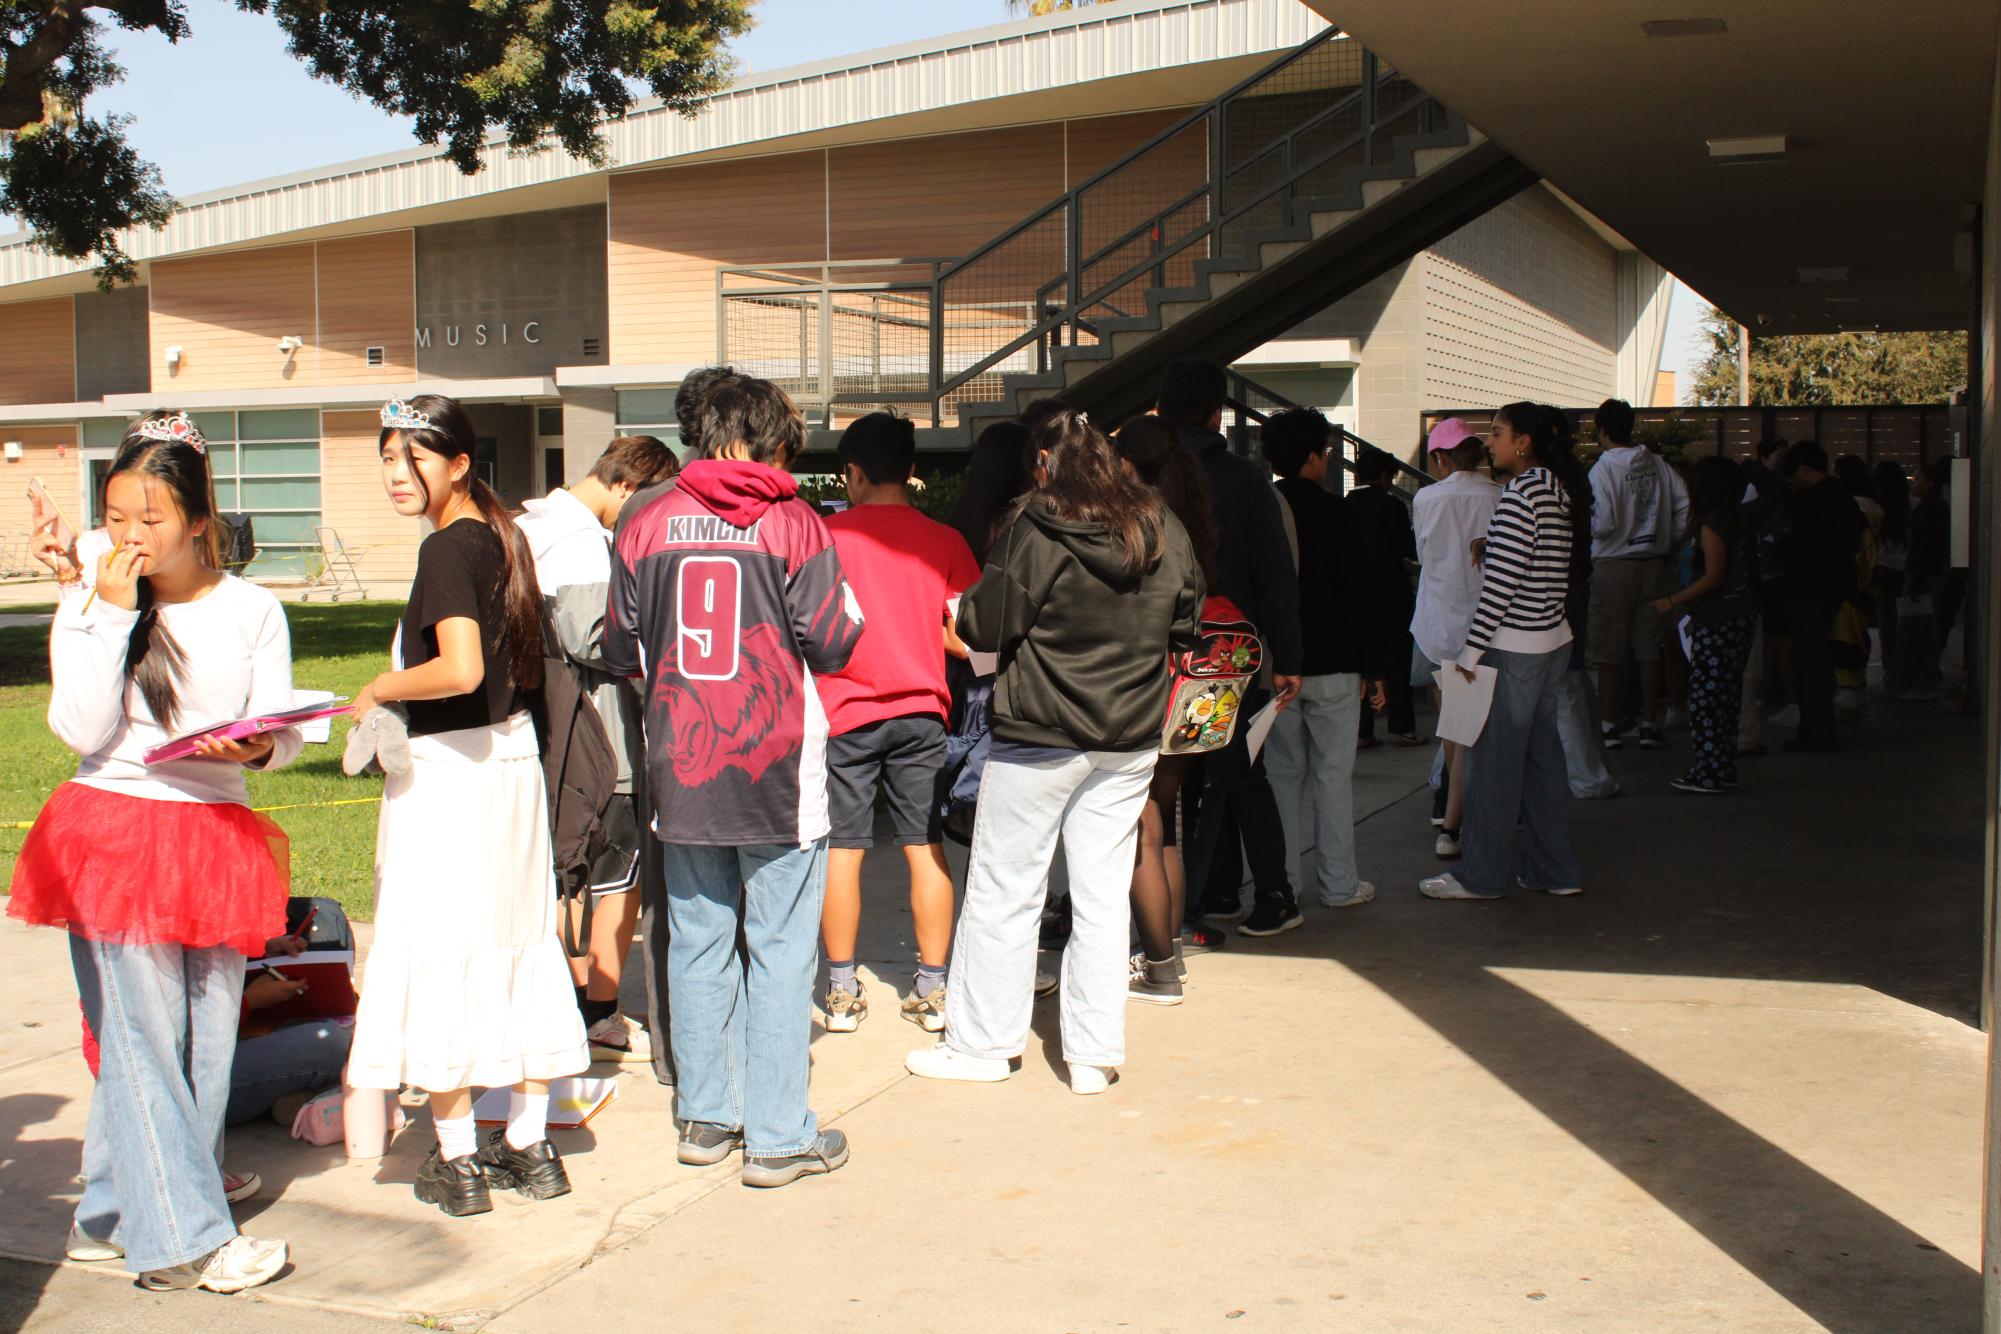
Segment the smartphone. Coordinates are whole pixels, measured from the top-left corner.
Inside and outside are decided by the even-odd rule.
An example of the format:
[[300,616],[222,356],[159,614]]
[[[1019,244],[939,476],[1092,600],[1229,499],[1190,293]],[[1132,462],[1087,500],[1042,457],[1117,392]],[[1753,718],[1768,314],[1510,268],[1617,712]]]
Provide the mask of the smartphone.
[[[74,553],[77,535],[39,477],[31,477],[27,487],[27,495],[31,503],[31,531],[47,530],[64,553]],[[70,564],[80,566],[72,554],[68,557]]]

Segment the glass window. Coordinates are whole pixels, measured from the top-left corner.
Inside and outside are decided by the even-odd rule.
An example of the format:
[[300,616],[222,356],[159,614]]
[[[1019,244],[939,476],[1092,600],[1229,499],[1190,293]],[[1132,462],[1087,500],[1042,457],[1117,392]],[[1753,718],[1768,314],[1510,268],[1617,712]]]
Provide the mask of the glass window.
[[235,480],[216,477],[213,480],[216,504],[220,512],[233,513],[239,510],[238,488]]
[[[621,391],[616,395],[616,414],[622,430],[626,423],[642,423],[675,422],[674,401],[676,391],[672,389]],[[657,428],[647,433],[659,434]]]
[[259,514],[254,519],[254,534],[260,546],[291,544],[317,546],[315,530],[321,520],[321,515],[317,511],[308,513]]
[[191,419],[197,428],[210,443],[236,441],[236,414],[229,412],[196,412],[191,414]]
[[85,420],[82,424],[82,444],[87,448],[117,448],[129,426],[128,418],[114,418]]
[[540,407],[537,411],[537,434],[544,437],[560,437],[563,433],[563,410],[558,407]]
[[245,443],[240,446],[241,473],[246,476],[295,475],[316,475],[319,467],[319,447],[316,439],[267,443]]
[[319,414],[317,408],[248,412],[239,413],[241,438],[245,441],[287,441],[308,440],[317,442],[319,437]]
[[242,572],[253,577],[299,579],[307,576],[318,545],[315,530],[321,518],[319,411],[296,409],[191,414],[209,442],[208,454],[218,509],[229,514],[249,514],[260,553]]
[[320,481],[316,477],[310,478],[277,480],[245,477],[240,483],[243,507],[251,511],[317,509],[320,502]]

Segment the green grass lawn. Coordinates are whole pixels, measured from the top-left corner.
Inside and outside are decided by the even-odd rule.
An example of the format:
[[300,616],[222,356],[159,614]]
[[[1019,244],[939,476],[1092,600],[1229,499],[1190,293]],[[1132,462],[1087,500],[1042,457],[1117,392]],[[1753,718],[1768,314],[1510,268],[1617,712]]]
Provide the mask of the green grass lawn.
[[[0,825],[32,822],[50,792],[74,772],[78,758],[49,732],[45,716],[50,687],[46,627],[0,628],[0,752],[12,761],[0,774]],[[351,696],[387,666],[390,640],[402,606],[396,603],[286,604],[291,630],[295,686]],[[355,920],[372,918],[373,860],[377,806],[372,800],[364,804],[285,810],[272,814],[291,837],[293,893],[334,897]],[[273,774],[248,774],[249,793],[254,807],[290,806],[381,796],[381,781],[378,777],[351,779],[340,773],[340,760],[348,718],[336,717],[330,744],[308,745],[294,764]],[[10,876],[26,830],[0,827],[0,884]]]

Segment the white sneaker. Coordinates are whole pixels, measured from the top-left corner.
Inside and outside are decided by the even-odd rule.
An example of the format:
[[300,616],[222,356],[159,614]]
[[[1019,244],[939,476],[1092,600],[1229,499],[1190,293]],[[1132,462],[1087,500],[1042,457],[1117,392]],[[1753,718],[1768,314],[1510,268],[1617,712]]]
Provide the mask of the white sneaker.
[[1347,898],[1329,898],[1323,895],[1319,899],[1320,906],[1330,908],[1344,908],[1366,905],[1376,898],[1376,888],[1371,882],[1358,881],[1353,892]]
[[1429,898],[1444,900],[1483,900],[1496,899],[1503,896],[1475,892],[1465,886],[1451,873],[1421,880],[1418,885],[1421,894]]
[[85,1263],[105,1263],[122,1259],[125,1253],[123,1247],[109,1241],[100,1241],[85,1232],[73,1221],[65,1244],[65,1255],[70,1260]]
[[1461,855],[1459,831],[1441,829],[1435,843],[1435,855],[1441,859],[1458,859]]
[[650,1036],[642,1025],[619,1010],[590,1026],[587,1033],[591,1061],[649,1063],[652,1059]]
[[226,1170],[222,1173],[226,1201],[233,1204],[253,1198],[261,1189],[261,1177],[253,1172],[239,1176]]
[[906,1069],[912,1074],[931,1079],[973,1082],[1003,1082],[1010,1076],[1009,1061],[1001,1058],[983,1058],[964,1053],[941,1043],[933,1047],[914,1049],[907,1053],[905,1061]]
[[141,1287],[154,1292],[200,1288],[219,1293],[235,1293],[267,1283],[284,1268],[289,1257],[286,1242],[238,1235],[199,1260],[178,1266],[147,1272],[140,1277]]
[[1083,1064],[1070,1064],[1068,1068],[1071,1091],[1075,1094],[1088,1096],[1105,1093],[1115,1077],[1115,1073],[1106,1067]]
[[1772,726],[1783,728],[1797,728],[1800,724],[1800,714],[1797,705],[1788,705],[1766,719]]

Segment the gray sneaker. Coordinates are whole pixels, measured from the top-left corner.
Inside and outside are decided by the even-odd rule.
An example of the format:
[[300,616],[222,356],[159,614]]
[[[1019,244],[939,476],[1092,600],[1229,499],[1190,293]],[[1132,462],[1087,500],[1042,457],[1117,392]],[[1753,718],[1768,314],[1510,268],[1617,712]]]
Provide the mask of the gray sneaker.
[[284,1269],[289,1256],[286,1242],[238,1235],[200,1259],[182,1265],[146,1272],[138,1282],[146,1291],[159,1292],[200,1288],[223,1294],[239,1292],[268,1282]]
[[773,1188],[785,1186],[804,1176],[829,1173],[842,1167],[849,1158],[849,1147],[843,1132],[836,1130],[822,1130],[813,1146],[799,1153],[777,1157],[746,1157],[741,1174],[742,1183],[748,1187]]
[[865,990],[858,981],[853,992],[838,988],[831,989],[825,1001],[826,1029],[829,1033],[849,1033],[857,1031],[869,1011]]
[[1159,1005],[1180,1005],[1184,999],[1184,990],[1173,959],[1156,963],[1145,959],[1143,952],[1136,951],[1130,956],[1128,1000]]
[[687,1122],[682,1125],[677,1150],[677,1160],[684,1165],[707,1166],[722,1162],[743,1145],[742,1131],[700,1122]]

